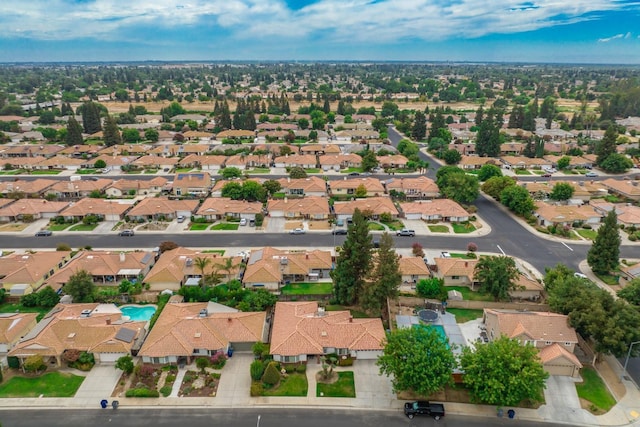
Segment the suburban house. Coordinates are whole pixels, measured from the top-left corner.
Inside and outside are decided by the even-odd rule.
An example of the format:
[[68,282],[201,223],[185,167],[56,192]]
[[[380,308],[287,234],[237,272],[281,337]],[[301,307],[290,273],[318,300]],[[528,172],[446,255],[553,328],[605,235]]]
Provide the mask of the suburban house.
[[183,286],[195,286],[199,284],[203,272],[200,268],[198,259],[204,260],[204,274],[219,273],[222,283],[239,277],[243,257],[239,256],[229,257],[222,256],[218,253],[204,253],[183,247],[179,247],[162,253],[145,277],[143,282],[150,286],[149,291],[161,292],[167,289],[177,291]]
[[224,166],[227,160],[227,156],[217,155],[203,155],[191,154],[180,159],[179,164],[180,167],[184,168],[188,167],[202,169],[200,170],[211,172],[218,173]]
[[521,143],[515,143],[509,142],[511,143],[504,143],[500,145],[500,154],[503,155],[520,155],[524,149],[525,148],[525,144]]
[[566,225],[571,226],[575,223],[583,223],[593,225],[601,223],[602,214],[598,213],[592,206],[586,205],[579,206],[571,205],[557,205],[544,202],[536,202],[537,208],[534,215],[537,219],[538,224],[542,226],[549,226]]
[[618,224],[627,227],[633,226],[637,228],[640,227],[640,207],[634,205],[619,203],[615,204],[602,201],[604,202],[593,202],[590,204],[596,212],[600,213],[604,218],[610,211],[615,209]]
[[286,198],[282,199],[274,199],[268,200],[267,209],[270,217],[284,217],[289,219],[298,218],[316,220],[325,220],[329,218],[330,212],[329,200],[325,197],[313,197],[309,197],[290,199]]
[[157,221],[162,219],[169,220],[176,218],[180,216],[190,217],[199,205],[199,200],[171,200],[165,197],[155,197],[153,198],[147,198],[143,199],[128,212],[126,216],[131,220],[136,221]]
[[[447,149],[451,150],[455,150],[460,153],[463,157],[467,157],[475,155],[476,151],[475,143],[469,142],[456,142],[448,144]],[[459,138],[461,139],[465,139],[467,140],[472,138]],[[463,131],[467,131],[466,129],[462,129]],[[451,128],[451,124],[449,127]]]
[[50,169],[75,171],[82,168],[86,160],[78,158],[74,158],[61,155],[56,155],[56,156],[49,158],[44,159],[31,167],[33,169],[50,170]]
[[[363,141],[375,139],[380,139],[380,133],[374,130],[360,129],[354,129],[352,130],[347,130],[339,131],[335,133],[335,138],[337,142],[345,143],[349,143],[353,141]],[[347,127],[346,123],[344,126],[342,127]]]
[[19,341],[24,336],[36,326],[38,313],[0,313],[0,364],[6,367],[7,366],[6,355]]
[[[584,168],[591,169],[593,165],[593,162],[580,156],[567,156],[571,160],[568,167],[569,169],[578,168]],[[557,155],[545,155],[544,159],[550,161],[553,167],[558,167],[558,161],[565,156]]]
[[172,187],[173,194],[177,196],[206,196],[210,191],[212,184],[211,176],[206,172],[202,172],[200,173],[179,173],[175,175]]
[[0,194],[6,198],[10,198],[14,195],[24,195],[24,197],[34,198],[43,197],[49,192],[48,190],[53,185],[60,182],[59,181],[47,179],[36,179],[32,181],[18,179],[14,181],[0,181]]
[[313,196],[322,197],[327,195],[327,183],[322,179],[316,176],[312,176],[310,177],[297,179],[283,178],[278,179],[282,189],[280,190],[287,196]]
[[151,155],[146,155],[138,158],[131,162],[131,165],[136,167],[140,169],[153,170],[172,170],[178,162],[180,158],[172,157],[166,157]]
[[310,155],[290,154],[292,155],[279,156],[274,159],[274,166],[279,168],[283,168],[300,167],[304,169],[313,169],[317,167],[317,160],[315,155]]
[[632,180],[620,180],[609,178],[600,182],[608,189],[610,193],[616,194],[631,200],[636,201],[640,200],[640,187],[638,181]]
[[607,188],[601,185],[599,181],[555,181],[545,181],[539,182],[533,181],[518,181],[518,185],[525,187],[529,193],[536,200],[548,198],[552,191],[554,186],[561,183],[569,184],[574,190],[571,200],[580,200],[583,202],[587,202],[596,197],[605,197],[608,193]]
[[463,169],[468,170],[472,170],[479,169],[486,164],[492,164],[500,167],[499,159],[488,157],[484,157],[463,155],[460,161],[457,166]]
[[531,158],[524,156],[504,156],[499,159],[502,161],[503,165],[502,167],[506,169],[530,169],[541,168],[545,166],[552,166],[551,162],[542,158]]
[[103,194],[107,187],[112,183],[112,179],[105,179],[101,178],[96,180],[81,180],[59,181],[50,187],[46,192],[48,194],[54,194],[60,199],[68,199],[77,200],[82,198],[89,197],[93,193]]
[[62,202],[48,201],[44,199],[19,199],[0,208],[0,222],[29,222],[40,219],[49,219],[57,216],[70,204],[67,202]]
[[70,277],[80,271],[85,271],[91,274],[94,283],[98,286],[118,286],[124,279],[133,282],[139,281],[148,273],[155,262],[155,257],[153,253],[140,251],[128,252],[84,250],[80,252],[62,268],[45,280],[45,285],[52,287],[56,291],[60,289],[69,281]]
[[420,176],[416,178],[394,178],[390,179],[384,183],[387,191],[390,195],[392,191],[399,194],[403,194],[406,199],[410,200],[433,199],[440,196],[439,188],[433,180],[425,176]]
[[400,203],[400,209],[406,219],[421,219],[426,221],[447,222],[455,223],[468,221],[470,216],[468,212],[453,200],[447,199],[434,199],[432,200],[422,200],[404,203]]
[[136,160],[138,156],[125,156],[123,155],[111,156],[104,154],[97,157],[85,160],[81,165],[82,168],[93,169],[97,161],[101,160],[105,162],[106,166],[115,170],[121,170],[121,167],[129,164]]
[[265,179],[259,178],[249,178],[242,180],[230,180],[220,179],[216,181],[211,191],[210,197],[222,197],[222,190],[224,186],[231,182],[236,182],[234,183],[242,184],[248,181],[252,181],[262,185]]
[[319,156],[319,164],[323,171],[331,171],[329,170],[338,171],[348,168],[356,168],[361,167],[362,163],[362,159],[359,155],[352,153],[348,154],[327,154]]
[[116,198],[128,196],[143,195],[155,195],[160,194],[168,182],[166,178],[158,176],[150,180],[138,180],[120,179],[115,181],[106,188],[105,192],[108,197]]
[[373,219],[377,219],[380,215],[388,213],[394,218],[397,218],[399,213],[393,202],[387,197],[368,197],[370,198],[356,199],[352,201],[344,202],[334,202],[334,211],[337,219],[347,220],[351,218],[356,209],[358,209],[364,213],[370,214]]
[[408,160],[405,156],[398,154],[392,154],[394,155],[377,156],[378,163],[380,167],[387,169],[388,168],[403,168],[407,166]]
[[372,197],[384,195],[385,190],[381,182],[376,178],[364,177],[366,178],[347,179],[346,176],[344,180],[329,181],[330,190],[332,195],[348,195],[355,196],[357,190],[361,185],[366,191],[366,197]]
[[375,359],[381,355],[384,347],[385,332],[380,318],[353,318],[349,311],[326,311],[315,302],[276,302],[271,338],[270,353],[276,361],[284,363],[306,363],[314,358],[329,354],[336,354],[340,357],[350,357],[356,359]]
[[229,349],[246,352],[251,350],[252,345],[259,341],[267,341],[268,333],[265,312],[243,312],[211,302],[207,303],[177,303],[169,302],[163,310],[138,353],[144,363],[161,364],[177,364],[181,363],[190,364],[199,356],[210,357],[218,353],[226,354]]
[[473,290],[478,283],[475,278],[475,268],[478,261],[476,260],[468,260],[457,258],[450,258],[434,257],[435,267],[431,266],[432,272],[432,276],[437,278],[444,279],[444,286],[465,286],[469,287]]
[[259,168],[270,168],[272,160],[271,155],[265,154],[260,155],[254,154],[243,154],[241,155],[228,156],[225,163],[225,167],[236,167],[240,169]]
[[518,340],[523,344],[531,344],[540,351],[539,355],[545,369],[549,374],[576,377],[582,365],[574,354],[574,350],[578,340],[576,332],[569,324],[568,316],[549,312],[538,312],[490,309],[484,309],[483,319],[485,324],[488,338],[492,341],[502,336]]
[[407,257],[404,256],[399,259],[399,270],[402,276],[402,281],[405,283],[415,284],[421,280],[431,278],[431,273],[423,258],[411,256]]
[[208,197],[202,204],[195,213],[195,217],[204,218],[208,220],[222,220],[230,218],[238,219],[243,218],[249,220],[255,220],[255,215],[262,212],[262,202],[249,202],[245,200],[233,200],[229,198]]
[[8,295],[17,297],[37,291],[47,279],[66,264],[70,260],[71,252],[61,251],[46,251],[42,252],[19,254],[11,254],[6,256],[0,257],[0,283],[7,292]]
[[509,296],[514,299],[537,301],[543,297],[544,292],[544,288],[542,284],[532,278],[529,277],[522,273],[519,273],[515,283],[515,289],[511,289],[509,292]]
[[247,130],[226,130],[218,133],[215,137],[217,140],[228,139],[251,139],[255,138],[255,132]]
[[130,321],[123,318],[122,313],[115,305],[109,304],[87,303],[89,304],[58,304],[22,339],[15,346],[7,355],[19,358],[21,362],[34,355],[42,356],[46,364],[52,364],[61,367],[64,352],[68,350],[86,351],[94,355],[96,363],[114,363],[121,357],[132,353],[138,350],[145,335],[146,321]]
[[333,267],[332,258],[330,251],[312,250],[305,251],[281,250],[270,247],[252,251],[247,264],[242,281],[245,287],[262,287],[276,292],[282,285],[288,283],[316,281],[329,278],[329,274]]
[[[310,154],[322,156],[327,155],[331,155],[340,154],[341,152],[340,146],[333,144],[314,144],[308,143],[300,146],[300,154]],[[354,160],[358,160],[354,158]]]
[[58,214],[66,219],[80,221],[88,215],[93,215],[97,217],[101,220],[112,221],[117,221],[121,220],[124,214],[132,205],[120,203],[116,201],[94,198],[85,198],[71,204]]

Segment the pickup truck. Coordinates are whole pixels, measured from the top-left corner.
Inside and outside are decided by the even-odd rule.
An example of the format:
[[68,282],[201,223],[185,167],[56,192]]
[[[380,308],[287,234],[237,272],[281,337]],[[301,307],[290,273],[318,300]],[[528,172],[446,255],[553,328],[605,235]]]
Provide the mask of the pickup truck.
[[423,415],[432,416],[435,420],[439,420],[440,418],[445,416],[445,412],[444,405],[439,403],[431,403],[427,401],[416,401],[412,402],[406,402],[404,405],[404,412],[406,416],[410,419],[417,415]]
[[411,236],[411,237],[415,236],[415,231],[413,230],[407,229],[403,229],[396,232],[396,236]]

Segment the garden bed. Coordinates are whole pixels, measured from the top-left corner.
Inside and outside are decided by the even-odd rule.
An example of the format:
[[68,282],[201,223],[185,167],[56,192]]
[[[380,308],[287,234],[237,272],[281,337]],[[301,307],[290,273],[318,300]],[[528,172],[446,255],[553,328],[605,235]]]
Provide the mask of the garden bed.
[[216,372],[209,372],[208,370],[198,372],[190,370],[186,372],[180,387],[179,396],[184,397],[211,397],[216,396],[217,391],[220,380],[221,374]]

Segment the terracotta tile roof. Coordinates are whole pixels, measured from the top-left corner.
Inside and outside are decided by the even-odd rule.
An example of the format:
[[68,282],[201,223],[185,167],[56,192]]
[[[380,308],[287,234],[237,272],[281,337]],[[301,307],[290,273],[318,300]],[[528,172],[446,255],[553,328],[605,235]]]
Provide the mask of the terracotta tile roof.
[[231,138],[252,138],[255,136],[255,132],[246,130],[227,130],[225,131],[220,132],[216,135],[216,139]]
[[502,156],[501,159],[504,164],[512,165],[510,166],[515,167],[525,167],[536,166],[551,165],[551,162],[547,160],[539,158],[531,158],[524,156]]
[[286,356],[325,354],[324,348],[359,350],[382,350],[384,346],[385,336],[384,328],[380,319],[353,319],[348,311],[318,312],[318,302],[277,302],[276,306],[272,331],[270,354]]
[[83,216],[91,214],[106,216],[107,215],[121,215],[132,206],[129,204],[122,204],[114,201],[96,198],[83,198],[69,206],[60,213],[61,216],[69,217],[70,216]]
[[44,251],[40,252],[23,254],[13,254],[6,256],[0,257],[0,282],[7,288],[14,284],[34,284],[40,281],[53,270],[57,269],[59,264],[66,262],[70,255],[70,252],[62,251]]
[[553,344],[545,347],[540,350],[539,355],[540,359],[543,364],[547,364],[559,358],[563,358],[567,359],[579,368],[582,368],[582,365],[577,357],[573,354],[557,343]]
[[[145,322],[139,322],[123,321],[121,312],[114,304],[59,304],[26,336],[21,340],[9,354],[13,356],[27,357],[31,355],[54,356],[60,356],[66,349],[73,349],[95,353],[106,352],[125,352],[129,353],[136,339],[144,330]],[[129,329],[134,335],[134,340],[127,342],[117,338],[118,332],[123,329]],[[90,310],[92,314],[88,317],[81,316],[82,310]]]
[[65,156],[59,155],[55,156],[50,158],[45,159],[38,163],[38,167],[61,167],[74,166],[79,167],[87,161],[79,158],[73,158]]
[[167,179],[163,177],[158,176],[150,180],[139,180],[121,179],[111,182],[113,183],[107,187],[110,188],[115,188],[123,192],[127,192],[130,190],[135,190],[137,191],[150,189],[156,187],[160,188],[167,184]]
[[112,179],[105,179],[101,178],[96,181],[92,180],[64,181],[58,181],[50,188],[51,192],[67,193],[72,192],[85,192],[89,193],[93,191],[103,191],[106,187],[112,183]]
[[601,181],[601,183],[611,190],[619,193],[625,195],[636,197],[640,196],[640,187],[636,181],[628,180],[618,180],[611,178]]
[[215,270],[222,273],[228,274],[233,277],[237,275],[242,261],[242,256],[231,257],[234,266],[230,272],[223,271],[222,268],[229,257],[224,257],[217,253],[203,253],[188,248],[178,247],[178,248],[162,253],[155,264],[144,279],[144,283],[181,283],[188,276],[200,276],[201,272],[194,262],[195,258],[207,258],[212,260],[205,269],[205,275]]
[[499,159],[487,157],[473,156],[467,156],[463,155],[459,165],[464,166],[464,165],[473,166],[481,166],[487,164],[491,164],[498,165],[500,164]]
[[565,223],[563,222],[585,221],[597,217],[602,217],[603,215],[595,211],[594,208],[588,205],[577,206],[571,205],[554,205],[543,202],[536,202],[537,207],[536,212],[537,216],[547,221],[557,223],[555,222]]
[[[267,283],[280,282],[283,275],[295,274],[300,275],[308,275],[313,269],[324,270],[331,269],[332,265],[331,253],[327,251],[316,250],[306,251],[281,250],[270,247],[266,247],[260,250],[254,250],[251,254],[243,278],[243,283]],[[280,263],[283,258],[287,260],[286,264]]]
[[464,208],[454,201],[449,199],[435,199],[431,200],[424,200],[404,203],[400,203],[400,209],[406,214],[419,213],[426,216],[435,216],[443,218],[456,217],[468,217],[469,213]]
[[515,283],[516,287],[526,290],[530,290],[541,291],[545,288],[537,281],[529,278],[521,273],[516,279]]
[[516,338],[520,335],[524,334],[537,341],[566,342],[577,343],[577,336],[575,330],[569,326],[568,316],[555,313],[545,312],[521,312],[504,310],[484,309],[485,316],[496,316],[498,322],[499,334],[504,335],[510,338]]
[[132,162],[132,164],[140,167],[149,166],[174,165],[179,162],[180,158],[167,157],[163,157],[152,155],[146,155],[138,158]]
[[200,202],[197,200],[171,200],[165,197],[144,198],[128,212],[128,215],[133,217],[142,216],[164,214],[173,214],[178,211],[187,211],[194,212]]
[[5,344],[12,343],[21,337],[27,334],[30,326],[36,319],[38,315],[37,313],[2,313],[0,316],[0,344]]
[[326,197],[308,196],[308,197],[292,199],[272,199],[268,201],[267,206],[268,211],[283,211],[285,214],[290,213],[297,217],[303,215],[320,215],[322,216],[329,215],[330,211],[329,202]]
[[0,208],[0,217],[16,217],[22,215],[24,215],[58,214],[66,208],[69,204],[68,202],[62,202],[48,201],[44,199],[19,199],[12,203]]
[[216,165],[221,166],[225,164],[227,157],[222,155],[204,155],[190,154],[179,160],[181,161],[178,162],[182,165],[192,164],[209,165]]
[[466,260],[458,258],[437,258],[433,258],[438,269],[438,274],[443,277],[454,276],[462,276],[466,277],[471,281],[473,281],[475,276],[475,268],[477,264],[478,260]]
[[405,156],[397,154],[394,155],[378,156],[377,155],[377,159],[379,163],[382,167],[389,165],[406,165],[408,161],[408,160]]
[[439,194],[439,189],[433,180],[425,176],[420,176],[416,178],[400,178],[398,179],[394,178],[387,181],[386,186],[387,191],[394,189],[394,190],[411,194],[414,192]]
[[173,182],[173,188],[210,188],[212,181],[209,173],[205,172],[199,172],[197,173],[179,173],[175,175]]
[[[313,152],[323,152],[326,154],[337,154],[341,153],[340,147],[335,144],[304,144],[300,146],[300,153]],[[359,160],[361,160],[360,156],[356,155]],[[320,162],[322,165],[322,158],[325,156],[322,156]]]
[[430,272],[422,257],[403,257],[399,259],[399,269],[402,275],[430,275]]
[[209,305],[205,303],[171,303],[166,305],[141,349],[138,355],[150,357],[181,356],[192,356],[195,349],[220,350],[225,350],[230,343],[251,342],[261,341],[266,317],[266,312],[236,312],[208,313],[206,317],[200,317],[199,313]]
[[262,212],[262,202],[250,202],[243,200],[234,200],[227,198],[207,197],[196,212],[196,215],[208,216],[213,215],[224,215],[229,213],[236,214],[256,214]]
[[384,194],[384,188],[380,180],[376,178],[364,177],[366,178],[359,178],[339,180],[329,181],[329,185],[332,191],[352,189],[355,190],[362,184],[368,191],[366,192]]
[[60,182],[56,180],[44,179],[38,179],[31,181],[19,179],[15,181],[0,181],[0,193],[9,193],[15,191],[23,192],[26,194],[38,194],[43,192],[55,184]]
[[308,165],[315,166],[317,163],[315,155],[308,155],[292,154],[287,156],[279,156],[274,159],[274,163],[279,164],[277,163],[282,163],[286,165]]
[[390,213],[393,215],[398,215],[398,211],[392,201],[387,197],[369,197],[346,202],[334,202],[334,210],[337,215],[353,214],[353,213],[357,207],[361,212],[365,211],[369,211],[377,215],[384,213]]
[[326,182],[322,179],[316,176],[312,176],[307,178],[294,179],[288,178],[281,178],[277,180],[281,185],[282,189],[290,191],[293,190],[303,190],[305,193],[310,192],[321,192],[326,193],[327,189]]
[[360,165],[362,162],[362,158],[358,155],[354,153],[348,154],[327,154],[319,156],[319,164],[324,166],[337,165]]

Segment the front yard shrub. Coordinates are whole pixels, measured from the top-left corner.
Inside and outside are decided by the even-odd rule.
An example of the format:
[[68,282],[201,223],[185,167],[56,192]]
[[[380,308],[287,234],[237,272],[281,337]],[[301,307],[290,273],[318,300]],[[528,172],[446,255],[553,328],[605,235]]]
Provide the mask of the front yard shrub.
[[262,396],[264,392],[264,388],[261,382],[253,382],[250,389],[250,395],[253,397],[258,396]]
[[340,357],[338,360],[338,366],[352,366],[353,364],[353,358],[349,356],[345,357],[346,358]]
[[277,384],[280,380],[280,373],[277,366],[277,362],[270,362],[267,367],[264,373],[262,378],[262,382],[272,386]]
[[47,367],[43,360],[42,356],[34,355],[35,356],[30,356],[24,361],[23,366],[26,372],[35,373],[40,371],[44,371]]
[[249,371],[251,375],[251,379],[254,381],[260,381],[260,379],[264,373],[264,365],[261,360],[254,360],[251,364]]
[[165,385],[160,390],[160,395],[161,393],[163,397],[167,397],[171,394],[172,388],[171,386]]
[[151,398],[155,398],[159,397],[160,393],[156,390],[153,390],[145,388],[135,388],[133,389],[127,390],[126,394],[124,395],[127,397],[136,397]]
[[204,373],[206,368],[210,366],[210,362],[208,358],[204,357],[198,357],[196,360],[196,365],[199,370]]
[[301,364],[296,367],[296,372],[301,373],[305,373],[306,371],[307,365],[305,364]]
[[126,375],[130,375],[133,371],[135,366],[134,365],[132,357],[130,355],[126,355],[119,358],[116,362],[115,367],[118,369],[122,370]]
[[223,353],[220,352],[215,354],[210,358],[210,366],[215,369],[221,369],[225,366],[227,358],[227,356]]

